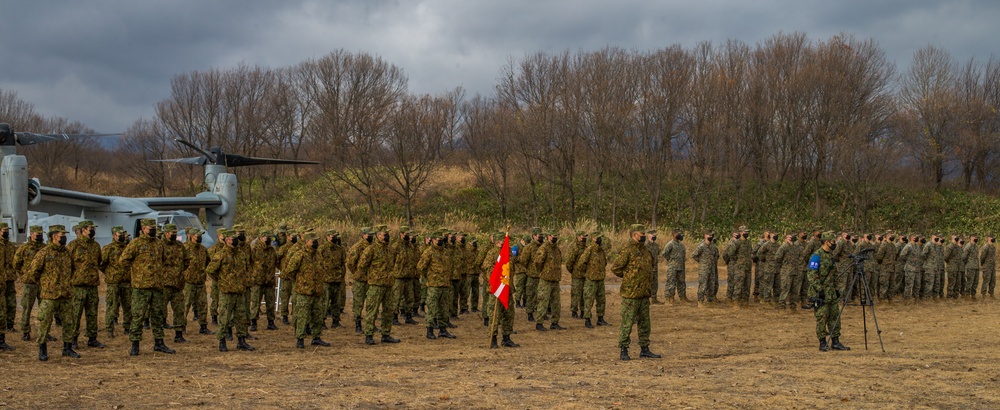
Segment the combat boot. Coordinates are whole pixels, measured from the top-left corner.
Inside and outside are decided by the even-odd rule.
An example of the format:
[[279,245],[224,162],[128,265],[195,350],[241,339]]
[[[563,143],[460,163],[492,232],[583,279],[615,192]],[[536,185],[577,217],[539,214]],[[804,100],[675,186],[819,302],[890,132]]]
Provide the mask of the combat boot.
[[385,334],[387,335],[382,335],[381,340],[382,343],[399,343],[400,339],[391,336],[391,335]]
[[78,349],[79,347],[77,338],[74,338],[72,342],[71,343],[71,348],[74,349]]
[[848,351],[852,349],[840,343],[839,338],[840,337],[833,337],[832,340],[831,346],[832,350],[844,351]]
[[253,351],[256,349],[255,348],[248,344],[245,337],[238,337],[238,341],[237,348],[238,350],[249,351]]
[[5,351],[12,351],[15,349],[9,345],[5,342],[5,334],[1,333],[0,334],[0,350]]
[[211,317],[211,321],[212,325],[218,326],[218,316],[216,315],[212,315]]
[[585,318],[585,327],[589,329],[595,328],[594,327],[594,325],[592,323],[590,318]]
[[819,350],[822,352],[827,352],[830,350],[826,340],[827,339],[823,338],[819,340]]
[[327,347],[331,345],[327,342],[318,337],[312,338],[311,345],[316,346],[320,346]]
[[515,348],[520,347],[520,345],[512,341],[509,335],[504,335],[502,339],[502,341],[501,345],[504,347],[510,347]]
[[304,339],[300,338],[296,340],[296,348],[300,349],[304,349]]
[[406,313],[404,323],[407,324],[414,325],[419,324],[413,318],[412,314],[408,313]]
[[576,319],[580,317],[576,311],[573,311],[571,314],[572,318]]
[[457,328],[457,325],[452,324],[450,320],[446,322],[446,327],[449,328]]
[[495,334],[491,337],[491,349],[498,349],[499,347],[497,337]]
[[96,337],[92,337],[88,338],[87,346],[89,347],[98,348],[103,348],[106,346],[105,345],[99,342]]
[[72,343],[70,342],[64,342],[63,344],[63,348],[62,355],[65,356],[73,358],[80,358],[79,354],[73,350]]
[[355,331],[360,334],[363,333],[363,332],[361,324],[361,320],[356,320],[355,323],[356,324]]
[[289,323],[288,316],[282,316],[282,320],[281,318],[283,324],[288,325]]
[[455,339],[456,337],[448,332],[447,327],[441,327],[439,330],[439,337],[442,337],[451,339]]
[[534,322],[535,320],[535,319],[532,313],[528,313],[527,317],[527,321],[530,322]]
[[539,323],[536,323],[536,330],[539,331],[546,331],[549,330],[545,328],[543,324]]
[[599,326],[610,326],[610,324],[609,323],[605,321],[603,316],[599,316],[597,322],[595,323]]
[[206,324],[202,324],[201,326],[200,324],[199,334],[212,335],[215,333],[208,329]]
[[228,327],[226,330],[226,335],[225,339],[228,341],[232,341],[233,339],[233,329],[232,327]]
[[399,314],[394,314],[392,324],[395,326],[399,326],[402,324],[399,322],[398,315]]
[[268,322],[266,329],[267,330],[278,330],[277,326],[275,325],[274,320],[269,319]]
[[24,334],[23,332],[22,340],[25,341],[30,341],[31,339],[30,332],[25,332]]
[[483,318],[483,326],[489,326],[489,318]]
[[626,347],[622,347],[621,350],[620,356],[620,360],[627,361],[631,359],[628,352],[628,348]]
[[257,319],[252,319],[251,322],[251,324],[249,328],[249,331],[257,331]]
[[43,343],[39,345],[39,350],[38,359],[41,361],[46,361],[48,360],[47,347],[47,343]]
[[651,351],[648,346],[644,347],[641,347],[641,351],[640,356],[642,358],[661,358],[661,355],[653,353]]
[[228,352],[228,349],[226,341],[223,337],[222,339],[219,339],[219,351],[222,352]]
[[139,354],[139,341],[132,341],[131,343],[131,347],[129,351],[129,355],[132,356],[138,356]]
[[175,333],[174,343],[187,343],[188,341],[183,336],[183,332],[179,330],[176,330]]
[[437,336],[435,336],[433,327],[427,327],[426,337],[432,340],[437,339]]
[[550,325],[550,329],[553,330],[565,330],[565,328],[561,326],[557,323],[553,323]]
[[365,344],[370,345],[375,345],[375,343],[374,339],[372,335],[366,335],[365,338]]
[[168,354],[174,354],[175,350],[172,349],[165,345],[163,339],[154,339],[154,351],[156,351]]

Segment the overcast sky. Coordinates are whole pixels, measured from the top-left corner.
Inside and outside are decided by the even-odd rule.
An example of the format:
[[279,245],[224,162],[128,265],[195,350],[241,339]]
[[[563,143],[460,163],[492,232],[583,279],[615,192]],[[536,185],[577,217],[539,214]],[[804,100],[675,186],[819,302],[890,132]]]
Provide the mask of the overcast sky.
[[209,0],[117,1],[9,0],[0,5],[4,31],[0,38],[0,89],[13,90],[43,115],[57,115],[85,123],[100,132],[122,132],[139,117],[153,117],[155,103],[169,97],[171,77],[196,70],[231,67],[241,62],[281,68],[340,49],[373,54],[405,70],[411,92],[436,94],[462,85],[470,94],[490,94],[498,72],[509,58],[518,59],[530,53],[593,50],[609,46],[645,51],[678,43],[688,48],[701,41],[721,42],[736,38],[752,45],[779,32],[802,31],[815,41],[843,32],[876,40],[904,72],[915,50],[930,43],[946,49],[961,63],[972,57],[984,59],[998,52],[1000,1],[873,0],[797,1],[753,0],[513,0],[341,1]]

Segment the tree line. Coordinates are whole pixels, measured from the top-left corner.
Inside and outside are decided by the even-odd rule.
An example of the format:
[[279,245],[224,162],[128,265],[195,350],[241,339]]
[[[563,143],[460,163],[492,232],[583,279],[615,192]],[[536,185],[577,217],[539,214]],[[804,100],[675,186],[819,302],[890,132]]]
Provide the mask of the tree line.
[[[199,192],[201,168],[147,160],[198,155],[172,142],[176,138],[245,155],[317,160],[321,167],[266,167],[233,169],[241,178],[241,201],[283,195],[273,181],[290,176],[323,182],[319,195],[337,217],[358,223],[396,215],[412,222],[420,212],[425,188],[459,166],[475,177],[475,187],[496,209],[497,219],[532,225],[590,219],[616,227],[636,220],[696,227],[720,212],[735,217],[764,212],[763,202],[743,199],[782,195],[776,187],[794,186],[796,202],[809,203],[817,216],[827,211],[822,191],[829,183],[846,187],[854,228],[868,229],[870,212],[884,187],[955,188],[993,192],[997,185],[996,165],[1000,158],[1000,66],[994,57],[957,62],[943,49],[928,45],[915,52],[908,70],[899,71],[875,41],[842,34],[814,41],[802,33],[778,34],[753,45],[738,40],[640,51],[609,47],[595,51],[537,53],[511,59],[499,69],[493,93],[469,95],[460,87],[434,95],[411,94],[404,70],[375,55],[340,50],[284,68],[239,65],[180,74],[171,80],[171,95],[157,104],[155,118],[136,120],[116,147],[78,141],[25,148],[32,168],[53,170],[44,183],[68,188],[93,187],[101,174],[115,182],[104,194],[169,195]],[[90,131],[83,125],[58,118],[44,119],[11,91],[0,93],[0,118],[19,129],[40,132]],[[724,210],[715,205],[722,195],[732,198]]]

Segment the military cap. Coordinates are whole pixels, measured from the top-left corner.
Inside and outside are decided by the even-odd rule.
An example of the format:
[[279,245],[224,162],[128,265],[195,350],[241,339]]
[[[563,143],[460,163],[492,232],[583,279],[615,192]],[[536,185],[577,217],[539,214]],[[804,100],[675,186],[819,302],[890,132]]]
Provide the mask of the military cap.
[[71,227],[72,231],[76,232],[80,230],[81,228],[79,224],[76,224]]
[[575,232],[575,236],[579,237],[580,236],[588,236],[588,233],[584,231],[580,230],[578,230]]
[[319,238],[318,234],[314,232],[309,232],[305,234],[304,233],[303,238],[305,240],[318,240]]
[[190,227],[185,229],[185,231],[188,236],[199,235],[203,234],[206,232],[198,228]]
[[339,236],[339,232],[335,230],[331,229],[326,231],[325,232],[325,236],[331,236],[335,237]]
[[704,234],[709,235],[714,235],[715,233],[713,229],[706,229],[704,232]]
[[177,232],[178,230],[177,224],[169,223],[165,224],[163,228],[164,232]]
[[256,236],[261,237],[269,237],[273,235],[273,234],[271,231],[267,230],[263,230]]
[[360,233],[363,234],[368,234],[372,233],[371,231],[371,227],[364,227],[360,228]]
[[601,236],[601,232],[597,230],[591,232],[590,236],[595,236],[593,237]]
[[54,233],[63,232],[63,233],[67,232],[64,225],[60,225],[59,224],[55,225],[50,225],[49,228],[49,233]]
[[830,240],[834,240],[837,236],[835,232],[833,231],[826,231],[821,234],[821,238],[823,241]]
[[92,221],[90,220],[84,220],[79,223],[79,227],[81,228],[88,227],[95,227],[96,229],[97,225]]
[[236,232],[246,232],[246,231],[245,227],[241,224],[235,224],[237,225],[233,225],[233,226],[231,229]]
[[277,230],[278,233],[282,233],[287,232],[289,228],[287,223],[282,222],[284,223],[279,224]]
[[641,224],[632,224],[630,227],[630,233],[636,232],[640,232],[641,233],[645,231],[645,226]]
[[9,229],[9,224],[5,222],[0,222],[0,229]]
[[33,225],[29,227],[29,232],[32,233],[42,233],[43,231],[42,227],[37,225]]
[[493,236],[498,238],[502,238],[506,236],[507,236],[507,234],[503,232],[497,231],[498,232],[494,232]]
[[560,236],[559,231],[560,230],[552,230],[546,233],[547,236],[552,236],[556,237]]
[[156,220],[152,218],[145,218],[140,220],[141,227],[155,227],[156,225]]
[[405,233],[410,231],[410,227],[406,225],[403,225],[399,227],[399,231],[402,233]]
[[223,236],[225,238],[232,238],[237,236],[236,231],[231,229],[219,229],[219,234]]
[[651,229],[645,232],[648,234],[654,235],[657,234],[657,230],[655,229]]
[[443,236],[442,232],[438,230],[439,231],[433,231],[429,233],[429,237],[432,238],[440,238]]
[[742,225],[738,228],[738,232],[750,232],[749,228],[747,226],[743,225]]
[[125,227],[118,225],[120,226],[116,226],[112,227],[111,231],[113,234],[116,233],[121,233],[126,232],[124,228]]
[[300,227],[298,230],[299,233],[304,234],[311,232],[314,232],[314,229],[310,227]]
[[539,227],[532,227],[530,231],[532,235],[536,235],[541,234],[543,233],[541,228]]

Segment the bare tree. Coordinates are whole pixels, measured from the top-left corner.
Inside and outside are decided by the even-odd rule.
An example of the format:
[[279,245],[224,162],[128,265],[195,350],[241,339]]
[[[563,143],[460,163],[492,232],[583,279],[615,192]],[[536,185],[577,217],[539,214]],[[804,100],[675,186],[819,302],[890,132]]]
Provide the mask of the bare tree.
[[944,50],[930,45],[915,51],[909,72],[902,78],[899,94],[905,110],[913,111],[913,118],[920,124],[914,128],[918,133],[913,145],[917,150],[916,154],[929,170],[936,188],[940,189],[945,173],[946,155],[954,145],[953,130],[955,102],[954,87],[954,67],[950,54]]

